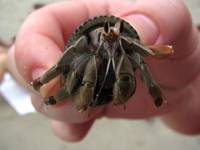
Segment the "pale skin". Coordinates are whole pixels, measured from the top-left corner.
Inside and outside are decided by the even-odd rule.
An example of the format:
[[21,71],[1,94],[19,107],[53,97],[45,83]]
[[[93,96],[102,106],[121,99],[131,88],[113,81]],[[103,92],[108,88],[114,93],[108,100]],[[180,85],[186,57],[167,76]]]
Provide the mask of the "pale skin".
[[61,2],[49,5],[34,12],[28,17],[22,26],[17,36],[16,42],[9,52],[8,58],[9,60],[9,68],[16,78],[25,84],[24,86],[30,87],[30,82],[40,76],[58,61],[62,54],[64,47],[66,41],[77,26],[84,21],[93,16],[106,15],[112,15],[119,16],[129,22],[137,31],[142,41],[147,45],[158,44],[169,44],[173,46],[175,51],[173,56],[164,60],[146,60],[156,81],[161,85],[167,101],[161,108],[155,108],[147,91],[140,80],[137,80],[137,90],[134,96],[126,103],[126,110],[119,106],[114,106],[112,104],[93,110],[89,117],[87,112],[81,113],[77,111],[72,100],[67,100],[63,103],[55,106],[51,106],[46,109],[43,101],[42,96],[46,96],[58,89],[58,85],[56,80],[47,85],[41,89],[41,96],[32,90],[32,102],[37,111],[48,117],[52,120],[52,127],[55,134],[62,139],[69,141],[79,141],[87,134],[93,123],[97,118],[101,117],[116,118],[143,119],[151,117],[158,116],[171,128],[179,132],[187,134],[200,134],[200,102],[199,98],[200,84],[200,78],[199,74],[200,68],[200,63],[199,59],[200,53],[200,47],[199,32],[192,23],[190,14],[184,5],[180,0],[140,0],[136,3],[124,1],[108,0],[97,1],[91,0],[73,1]]

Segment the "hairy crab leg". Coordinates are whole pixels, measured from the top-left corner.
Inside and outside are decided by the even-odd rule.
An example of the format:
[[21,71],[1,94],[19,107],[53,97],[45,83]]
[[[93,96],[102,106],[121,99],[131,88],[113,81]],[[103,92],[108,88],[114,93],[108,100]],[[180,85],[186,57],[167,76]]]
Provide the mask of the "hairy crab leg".
[[147,66],[140,55],[138,54],[136,54],[132,57],[134,57],[135,62],[131,62],[134,63],[136,63],[137,68],[139,68],[141,72],[141,79],[145,84],[148,89],[149,93],[152,97],[154,101],[155,106],[157,106],[158,107],[162,105],[163,101],[163,96],[160,88],[157,84],[152,78],[151,74]]
[[40,77],[38,78],[32,82],[31,83],[32,87],[36,90],[39,91],[41,86],[42,86],[42,85],[47,83],[58,75],[62,72],[63,68],[62,68],[63,66],[54,65],[53,67],[52,67]]
[[136,86],[135,78],[131,63],[125,54],[123,54],[120,59],[117,65],[116,72],[116,80],[113,87],[113,103],[116,105],[120,104],[124,104],[132,95],[135,92]]
[[67,93],[68,91],[69,95],[73,95],[73,91],[75,87],[79,81],[80,80],[83,78],[83,75],[85,67],[90,59],[91,59],[92,56],[88,54],[87,54],[83,55],[83,56],[84,57],[80,56],[73,60],[73,62],[74,60],[76,64],[73,65],[75,66],[71,66],[71,70],[68,74],[66,80],[66,81],[68,84],[67,89]]
[[119,40],[119,44],[122,54],[118,62],[117,66],[115,70],[116,78],[116,80],[113,87],[113,103],[116,105],[120,104],[124,104],[132,95],[135,91],[136,87],[136,82],[134,73],[132,65],[126,54],[121,42],[121,40]]
[[96,55],[95,56],[94,54],[87,64],[83,78],[82,83],[82,84],[79,90],[79,94],[77,96],[75,100],[76,106],[78,111],[81,112],[85,111],[87,109],[94,98],[94,92],[97,81],[97,76],[98,69],[101,63],[101,59]]
[[89,48],[87,38],[86,36],[81,36],[76,42],[75,44],[69,47],[67,47],[63,54],[58,63],[58,65],[66,65],[70,66],[71,63],[74,58],[75,57],[76,57],[84,53],[88,53],[89,52]]
[[82,51],[84,50],[84,51],[88,50],[87,38],[84,36],[83,36],[79,38],[75,44],[67,48],[57,64],[52,67],[43,75],[37,79],[35,80],[31,83],[33,88],[38,91],[42,85],[47,83],[51,80],[57,76],[62,72],[66,70],[69,70],[70,63],[71,63],[75,55],[81,54]]
[[142,80],[148,88],[149,90],[149,94],[153,97],[154,103],[157,107],[160,107],[162,105],[163,101],[163,96],[159,86],[157,85],[155,81],[153,81],[149,71],[145,63],[143,62],[141,62],[140,67],[141,72],[141,76]]
[[82,76],[85,66],[91,57],[91,55],[84,55],[84,57],[75,59],[76,63],[74,67],[73,65],[73,70],[68,73],[67,76],[66,80],[63,82],[62,86],[57,92],[54,96],[50,96],[46,99],[45,100],[45,104],[48,105],[52,105],[56,104],[61,101],[62,101],[68,97],[73,95],[73,91],[79,80],[78,78],[82,78]]

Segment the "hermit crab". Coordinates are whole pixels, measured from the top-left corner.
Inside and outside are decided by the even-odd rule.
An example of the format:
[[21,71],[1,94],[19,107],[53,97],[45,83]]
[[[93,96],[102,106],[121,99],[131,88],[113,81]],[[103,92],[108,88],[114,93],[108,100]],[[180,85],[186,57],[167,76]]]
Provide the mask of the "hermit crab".
[[58,75],[60,75],[61,86],[57,93],[44,99],[44,103],[47,105],[53,105],[64,100],[68,97],[73,97],[77,110],[81,112],[86,110],[91,107],[95,107],[107,104],[111,101],[115,105],[125,104],[135,92],[136,88],[136,81],[135,70],[140,69],[141,79],[147,87],[148,91],[157,107],[161,106],[163,102],[163,95],[160,88],[153,79],[147,66],[144,61],[144,57],[149,56],[155,58],[163,58],[172,54],[173,51],[171,46],[165,45],[160,45],[146,46],[142,44],[136,31],[129,23],[115,16],[99,16],[85,22],[76,29],[67,42],[64,53],[60,59],[56,64],[40,77],[32,82],[32,85],[34,89],[39,91],[40,87],[47,83]]

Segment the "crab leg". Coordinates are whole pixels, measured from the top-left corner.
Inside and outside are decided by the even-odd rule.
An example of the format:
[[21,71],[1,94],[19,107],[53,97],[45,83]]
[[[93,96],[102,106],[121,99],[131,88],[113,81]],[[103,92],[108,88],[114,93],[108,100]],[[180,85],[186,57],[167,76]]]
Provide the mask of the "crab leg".
[[123,54],[120,59],[117,65],[116,72],[116,80],[113,87],[113,101],[115,105],[122,104],[124,104],[131,96],[135,91],[136,87],[136,85],[134,73],[132,68],[132,64],[131,63],[126,55],[127,54]]
[[31,83],[34,89],[38,91],[42,85],[47,83],[54,78],[60,74],[62,73],[60,72],[68,71],[70,67],[70,63],[71,63],[75,55],[81,54],[81,53],[83,50],[86,51],[88,50],[88,47],[87,40],[85,36],[81,36],[76,43],[70,47],[66,49],[63,55],[57,64],[52,67],[43,75],[39,78],[35,80]]
[[92,56],[88,55],[84,55],[84,57],[82,57],[80,56],[73,60],[76,62],[73,67],[71,71],[67,74],[67,78],[64,81],[61,88],[54,96],[51,96],[46,99],[45,102],[46,105],[53,105],[59,102],[64,100],[65,99],[69,96],[72,96],[74,94],[73,91],[75,87],[78,83],[79,79],[83,77],[82,76],[85,66],[90,58]]
[[66,80],[66,81],[68,84],[67,89],[67,93],[68,91],[69,95],[73,95],[73,91],[75,87],[78,83],[78,82],[82,82],[80,81],[83,77],[83,74],[85,70],[84,71],[86,64],[87,66],[88,61],[90,60],[92,56],[88,54],[88,56],[86,53],[85,55],[77,57],[77,58],[72,61],[76,63],[75,64],[71,66],[71,70],[68,74]]
[[86,53],[90,50],[89,49],[87,38],[86,36],[81,36],[76,42],[75,44],[71,46],[66,48],[66,50],[65,50],[63,55],[60,59],[58,63],[58,65],[70,65],[72,61],[74,58],[75,57],[84,53]]
[[157,107],[161,106],[163,101],[163,96],[159,86],[156,83],[152,78],[152,77],[149,70],[147,66],[140,55],[137,53],[133,53],[132,55],[128,55],[128,57],[132,64],[133,68],[134,71],[135,69],[139,68],[141,72],[141,79],[145,84],[149,91],[149,93],[153,98],[154,102]]
[[[135,77],[132,64],[131,63],[131,62],[128,58],[122,45],[121,40],[119,40],[119,43],[120,49],[122,53],[121,57],[119,58],[117,66],[114,64],[116,63],[115,60],[117,59],[112,59],[114,71],[115,71],[116,80],[113,86],[113,101],[115,105],[122,104],[124,104],[131,96],[135,91],[136,87]],[[114,53],[111,55],[114,55],[115,51]]]
[[82,86],[80,87],[78,96],[76,97],[76,101],[75,101],[77,109],[77,110],[81,112],[86,110],[92,101],[94,97],[94,92],[97,81],[97,76],[98,68],[101,63],[100,57],[99,59],[97,55],[96,57],[94,54],[87,64],[84,75],[82,81]]
[[155,83],[156,82],[152,80],[150,73],[145,63],[143,61],[140,65],[141,75],[142,80],[148,88],[149,89],[149,93],[152,97],[154,101],[154,104],[158,107],[162,105],[163,101],[163,96],[159,86]]
[[55,65],[53,67],[48,70],[48,71],[44,73],[45,74],[35,80],[31,83],[33,88],[38,91],[43,84],[47,83],[61,73],[63,69],[62,68],[61,66]]
[[134,57],[135,62],[133,63],[138,63],[135,66],[140,69],[141,73],[141,79],[145,84],[149,91],[149,93],[152,97],[154,101],[154,104],[158,107],[162,105],[163,101],[163,96],[159,86],[156,83],[152,78],[152,77],[149,70],[147,66],[140,55],[135,54]]

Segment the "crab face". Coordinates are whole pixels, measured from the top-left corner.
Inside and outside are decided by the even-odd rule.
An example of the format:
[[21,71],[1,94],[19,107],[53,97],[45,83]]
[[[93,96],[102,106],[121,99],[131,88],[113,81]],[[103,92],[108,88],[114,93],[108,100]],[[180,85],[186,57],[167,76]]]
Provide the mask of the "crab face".
[[135,70],[139,69],[141,73],[141,78],[148,90],[156,106],[161,106],[163,99],[162,93],[159,87],[152,78],[147,66],[142,57],[149,56],[156,58],[163,58],[164,56],[168,56],[173,52],[170,46],[166,46],[156,45],[148,47],[141,44],[137,32],[125,21],[119,18],[112,16],[100,16],[86,22],[77,29],[72,35],[68,42],[64,53],[60,60],[42,76],[31,83],[34,89],[39,90],[42,85],[49,82],[54,78],[59,75],[61,76],[61,87],[55,95],[45,98],[45,104],[50,105],[54,105],[70,96],[74,99],[78,111],[84,111],[90,107],[94,107],[106,104],[112,101],[115,105],[125,104],[128,99],[133,95],[136,89]]

